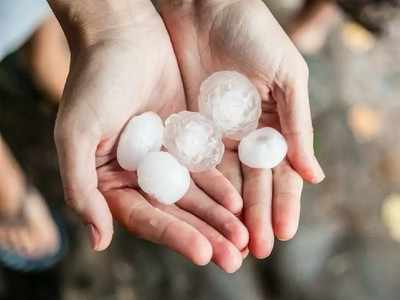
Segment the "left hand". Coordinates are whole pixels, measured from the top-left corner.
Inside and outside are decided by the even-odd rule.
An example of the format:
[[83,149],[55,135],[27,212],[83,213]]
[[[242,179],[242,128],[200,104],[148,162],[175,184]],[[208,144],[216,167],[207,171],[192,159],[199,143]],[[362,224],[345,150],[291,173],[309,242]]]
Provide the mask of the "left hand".
[[297,231],[300,212],[300,199],[302,191],[303,179],[313,183],[318,183],[324,179],[323,171],[314,155],[312,123],[308,95],[308,69],[306,63],[266,6],[261,0],[210,0],[166,1],[160,0],[160,11],[169,32],[181,70],[190,110],[198,110],[197,97],[201,82],[212,73],[223,70],[237,70],[250,78],[258,89],[263,99],[263,112],[259,126],[271,126],[281,131],[287,140],[289,148],[287,159],[272,170],[251,169],[240,164],[234,143],[226,142],[227,150],[220,169],[243,195],[243,217],[250,234],[249,250],[256,258],[264,258],[269,256],[272,250],[275,236],[281,240],[291,239]]
[[[227,179],[215,169],[196,175],[188,192],[176,205],[163,205],[142,192],[138,187],[135,173],[123,170],[116,161],[116,150],[119,137],[125,125],[131,117],[146,111],[154,111],[164,118],[186,108],[184,91],[178,66],[168,33],[161,18],[149,0],[123,1],[102,1],[82,0],[78,1],[56,0],[51,2],[57,16],[60,20],[68,39],[71,50],[71,68],[56,122],[55,135],[66,201],[78,214],[87,225],[93,249],[100,251],[108,247],[113,236],[113,220],[119,221],[133,235],[165,246],[181,254],[197,265],[206,265],[211,259],[226,272],[235,272],[242,263],[242,250],[248,243],[248,233],[246,227],[229,209],[243,200]],[[212,178],[213,185],[204,186],[205,178]]]

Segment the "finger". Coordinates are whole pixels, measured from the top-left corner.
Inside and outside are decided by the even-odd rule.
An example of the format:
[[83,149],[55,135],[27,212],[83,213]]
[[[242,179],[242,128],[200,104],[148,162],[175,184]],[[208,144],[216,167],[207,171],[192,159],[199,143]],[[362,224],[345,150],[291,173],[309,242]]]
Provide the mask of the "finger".
[[155,206],[168,213],[193,226],[207,238],[210,242],[212,246],[213,251],[213,255],[212,259],[214,263],[227,273],[233,273],[237,271],[241,266],[242,262],[242,256],[238,249],[228,240],[216,230],[197,217],[188,212],[177,207],[172,205],[164,205],[157,202],[153,202]]
[[204,172],[196,173],[192,173],[192,178],[198,187],[200,187],[207,195],[220,204],[225,208],[230,211],[234,214],[240,214],[243,204],[242,198],[239,193],[231,183],[221,172],[216,169],[214,169]]
[[108,247],[111,241],[113,233],[113,226],[111,213],[103,196],[99,191],[97,187],[97,178],[95,158],[98,137],[88,135],[86,130],[74,130],[72,126],[65,124],[58,123],[55,132],[55,137],[60,167],[60,170],[64,188],[66,202],[71,207],[79,214],[83,221],[88,227],[91,243],[94,250],[101,251]]
[[305,62],[301,60],[302,63],[297,63],[298,67],[294,69],[292,75],[294,79],[286,79],[287,84],[282,87],[282,90],[277,90],[274,95],[277,100],[279,114],[282,131],[286,138],[288,143],[288,155],[290,162],[296,171],[306,180],[312,183],[318,183],[322,181],[325,176],[321,167],[314,154],[313,141],[313,132],[308,91],[308,69]]
[[274,237],[272,225],[271,214],[272,184],[272,175],[270,170],[258,169],[254,169],[243,166],[244,181],[243,186],[243,192],[244,204],[243,213],[244,221],[249,231],[250,236],[249,249],[252,255],[260,259],[268,257],[272,251],[274,243]]
[[241,167],[237,152],[226,150],[224,154],[222,162],[217,166],[217,168],[231,183],[236,189],[239,193],[241,196],[242,194],[242,174]]
[[133,234],[144,239],[167,246],[169,248],[179,253],[190,260],[197,265],[205,265],[210,262],[212,255],[212,248],[210,242],[200,232],[190,225],[154,207],[140,194],[136,191],[131,189],[119,189],[105,193],[112,212],[116,219]]
[[248,232],[246,228],[238,218],[229,211],[211,199],[193,183],[187,193],[177,204],[179,207],[195,215],[205,222],[213,227],[230,241],[240,250],[241,250],[247,246],[249,238]]
[[274,193],[273,204],[273,226],[275,235],[279,240],[286,241],[294,237],[298,227],[300,214],[300,201],[303,185],[303,180],[291,167],[287,161],[284,161],[274,169],[273,184]]

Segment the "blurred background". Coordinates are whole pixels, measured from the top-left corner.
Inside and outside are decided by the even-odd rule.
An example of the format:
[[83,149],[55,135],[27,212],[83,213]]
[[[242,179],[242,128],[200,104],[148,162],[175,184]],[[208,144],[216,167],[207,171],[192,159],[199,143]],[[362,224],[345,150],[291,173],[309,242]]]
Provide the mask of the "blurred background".
[[37,186],[52,207],[58,210],[66,220],[70,240],[68,253],[62,262],[50,270],[33,274],[15,272],[6,268],[0,268],[0,299],[90,299],[103,300],[202,299],[329,300],[399,300],[400,256],[400,1],[358,0],[329,1],[319,0],[265,0],[267,4],[298,46],[305,56],[310,68],[310,92],[316,138],[316,150],[328,177],[320,186],[306,186],[302,202],[301,228],[293,241],[277,244],[272,256],[264,261],[258,261],[248,258],[239,272],[228,276],[211,265],[204,268],[195,267],[177,255],[160,247],[134,238],[119,228],[110,249],[102,253],[94,253],[90,250],[85,231],[77,219],[63,205],[62,192],[52,134],[56,111],[56,100],[61,92],[68,64],[68,50],[63,36],[54,20],[45,13],[31,25],[32,36],[23,46],[10,54],[0,64],[0,126],[2,135],[32,182]]

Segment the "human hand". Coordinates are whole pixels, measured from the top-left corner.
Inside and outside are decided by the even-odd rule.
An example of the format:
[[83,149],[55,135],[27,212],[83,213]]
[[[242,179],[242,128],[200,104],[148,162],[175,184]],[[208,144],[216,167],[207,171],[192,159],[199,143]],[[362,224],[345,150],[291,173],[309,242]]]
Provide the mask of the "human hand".
[[171,37],[182,75],[190,109],[198,110],[198,92],[202,81],[212,73],[223,70],[237,70],[250,78],[258,89],[263,99],[263,112],[260,122],[260,127],[269,126],[281,131],[288,141],[288,158],[272,170],[252,169],[240,164],[237,153],[237,143],[226,141],[227,150],[220,169],[243,195],[243,217],[250,234],[249,250],[257,258],[264,258],[271,253],[274,241],[274,235],[281,240],[287,240],[293,237],[298,226],[303,179],[313,183],[318,183],[323,180],[324,174],[314,155],[313,144],[313,133],[308,94],[308,69],[306,63],[270,12],[261,0],[208,0],[174,1],[160,0],[160,11]]
[[[246,247],[248,240],[248,231],[237,217],[222,205],[229,207],[241,202],[241,197],[225,177],[216,169],[196,175],[189,191],[176,205],[167,206],[154,201],[138,189],[136,174],[121,169],[116,160],[116,147],[119,136],[125,124],[133,115],[146,111],[155,111],[164,118],[174,112],[185,109],[185,97],[180,74],[170,39],[160,16],[149,1],[131,1],[118,18],[102,24],[97,24],[92,28],[81,30],[80,36],[71,36],[68,30],[74,27],[67,21],[63,26],[72,49],[72,63],[56,123],[55,136],[66,199],[70,206],[77,211],[89,228],[93,249],[104,250],[112,240],[113,226],[113,217],[135,235],[153,242],[160,243],[182,254],[198,265],[207,264],[211,259],[225,271],[232,272],[240,267],[242,260],[241,250]],[[205,178],[213,178],[214,186],[204,187]],[[63,17],[69,13],[58,16],[62,24]],[[114,16],[119,7],[113,7]],[[108,18],[101,17],[102,22]]]

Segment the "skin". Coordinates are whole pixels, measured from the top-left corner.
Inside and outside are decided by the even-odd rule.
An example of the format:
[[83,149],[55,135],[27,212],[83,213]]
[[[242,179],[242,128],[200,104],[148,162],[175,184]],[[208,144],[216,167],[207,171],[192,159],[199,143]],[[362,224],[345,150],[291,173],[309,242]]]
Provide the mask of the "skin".
[[[0,246],[13,252],[26,257],[35,258],[42,257],[54,253],[57,249],[59,245],[57,229],[41,196],[38,192],[27,191],[24,174],[15,160],[1,136],[0,137],[0,219],[5,223],[0,223]],[[21,210],[23,210],[23,222],[19,223],[9,223],[6,221],[19,221]]]
[[[31,74],[35,84],[54,104],[58,104],[58,102],[61,97],[69,68],[69,52],[64,35],[56,18],[51,14],[36,31],[24,48],[24,54]],[[53,71],[57,69],[57,73]]]
[[275,237],[285,241],[291,239],[297,231],[300,212],[300,199],[304,180],[316,184],[323,180],[324,174],[314,155],[313,144],[313,133],[308,94],[308,71],[306,63],[262,1],[258,0],[236,0],[160,1],[160,11],[171,37],[182,75],[190,109],[198,110],[197,97],[201,82],[214,72],[224,70],[237,70],[250,78],[258,89],[263,99],[263,112],[260,122],[260,127],[269,126],[281,131],[287,140],[289,148],[287,159],[272,170],[251,169],[239,163],[237,152],[237,143],[226,141],[227,151],[219,169],[232,183],[243,196],[243,207],[242,216],[250,234],[249,250],[256,258],[264,258],[271,254]]
[[[112,239],[113,217],[135,235],[166,246],[180,253],[198,265],[207,264],[211,259],[226,272],[236,272],[247,252],[246,245],[254,256],[261,258],[268,256],[272,249],[274,235],[283,240],[291,238],[297,229],[302,183],[302,178],[315,183],[321,181],[324,175],[313,153],[311,120],[308,99],[306,64],[268,10],[260,1],[161,1],[160,9],[163,20],[149,1],[73,1],[60,0],[50,2],[66,33],[71,50],[71,67],[56,123],[55,136],[61,171],[67,202],[77,211],[88,226],[94,250],[104,250]],[[283,132],[289,143],[288,159],[272,171],[249,169],[239,164],[234,143],[226,141],[228,149],[220,169],[192,175],[193,183],[187,195],[174,206],[164,206],[151,199],[138,190],[135,175],[120,169],[115,160],[116,143],[125,124],[133,115],[152,110],[164,117],[173,112],[185,109],[186,99],[190,109],[196,110],[196,93],[202,80],[216,70],[235,69],[249,76],[259,89],[264,101],[261,126],[273,126]],[[235,215],[243,218],[246,228]]]
[[[136,174],[122,170],[116,162],[116,149],[118,138],[126,123],[132,116],[147,111],[157,112],[164,118],[172,113],[186,108],[184,91],[178,66],[168,34],[160,16],[149,1],[137,1],[121,8],[122,14],[116,21],[113,17],[121,7],[113,7],[111,20],[102,17],[103,23],[90,28],[85,27],[76,35],[71,35],[71,28],[80,27],[79,23],[72,23],[68,20],[79,20],[80,16],[73,18],[67,16],[73,11],[82,11],[83,9],[65,11],[58,1],[52,5],[65,31],[71,47],[71,67],[57,119],[55,130],[55,136],[66,199],[67,203],[79,214],[87,225],[93,248],[98,251],[107,248],[112,239],[114,218],[134,235],[171,248],[198,265],[205,265],[211,260],[228,273],[238,270],[242,262],[242,251],[248,245],[248,231],[239,219],[223,205],[227,202],[241,203],[240,195],[223,175],[215,169],[195,176],[188,193],[174,206],[165,206],[153,200],[138,189]],[[217,185],[208,188],[202,184],[210,177]],[[132,11],[132,15],[125,17],[126,11]]]

